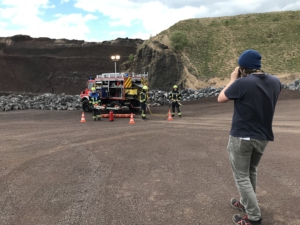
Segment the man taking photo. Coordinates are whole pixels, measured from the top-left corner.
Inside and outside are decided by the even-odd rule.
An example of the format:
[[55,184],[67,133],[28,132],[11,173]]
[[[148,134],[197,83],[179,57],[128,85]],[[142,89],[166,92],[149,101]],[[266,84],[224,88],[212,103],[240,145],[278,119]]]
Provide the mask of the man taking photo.
[[281,84],[278,78],[272,75],[268,74],[261,70],[261,55],[255,50],[250,49],[243,52],[238,59],[239,66],[231,73],[231,80],[221,92],[218,97],[218,102],[223,103],[233,99],[234,103],[234,110],[231,129],[227,148],[235,182],[240,195],[240,200],[235,199],[231,199],[231,206],[247,214],[243,217],[238,214],[233,216],[233,222],[238,225],[261,225],[262,217],[255,192],[256,191],[257,169],[260,160],[269,141],[273,141],[274,137],[272,129],[272,124],[275,108],[279,94],[281,90]]

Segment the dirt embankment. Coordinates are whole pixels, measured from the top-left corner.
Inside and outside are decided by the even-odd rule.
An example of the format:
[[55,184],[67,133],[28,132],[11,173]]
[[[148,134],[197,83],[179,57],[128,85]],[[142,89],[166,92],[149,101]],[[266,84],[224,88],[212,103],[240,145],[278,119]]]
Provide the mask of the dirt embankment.
[[84,87],[89,76],[94,76],[106,72],[114,72],[116,66],[110,57],[118,54],[122,58],[116,63],[118,72],[120,65],[128,60],[130,54],[135,54],[136,50],[143,40],[139,39],[117,39],[112,41],[98,42],[100,43],[92,42],[88,43],[83,41],[61,39],[39,38],[34,38],[24,35],[19,35],[7,38],[0,38],[0,91],[43,93],[47,92],[59,94],[61,93],[72,94],[79,94]]

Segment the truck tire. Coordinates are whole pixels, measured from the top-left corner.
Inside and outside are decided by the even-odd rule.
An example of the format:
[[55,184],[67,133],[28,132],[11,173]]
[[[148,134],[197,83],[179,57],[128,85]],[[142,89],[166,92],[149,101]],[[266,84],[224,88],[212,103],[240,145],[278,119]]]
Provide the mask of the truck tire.
[[82,108],[84,112],[91,112],[91,110],[89,106],[89,102],[86,98],[86,100],[83,100],[82,103]]
[[110,107],[116,107],[114,106],[119,105],[118,101],[113,101],[110,103]]
[[[113,101],[110,103],[110,107],[112,107],[119,106],[119,102],[117,101]],[[119,112],[119,110],[113,110],[113,113],[116,114],[116,112]]]

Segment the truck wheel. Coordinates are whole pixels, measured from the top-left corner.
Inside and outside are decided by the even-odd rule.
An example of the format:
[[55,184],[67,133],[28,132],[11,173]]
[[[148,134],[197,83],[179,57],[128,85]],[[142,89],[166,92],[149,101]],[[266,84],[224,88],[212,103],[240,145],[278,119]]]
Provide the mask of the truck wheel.
[[113,101],[110,103],[110,107],[116,107],[114,106],[118,105],[120,104],[116,101]]
[[82,108],[84,112],[90,112],[91,110],[89,106],[89,101],[88,100],[84,100],[82,103]]
[[[119,106],[119,102],[117,101],[113,101],[110,103],[110,107],[112,107]],[[113,113],[116,114],[116,112],[119,112],[119,110],[113,110]]]

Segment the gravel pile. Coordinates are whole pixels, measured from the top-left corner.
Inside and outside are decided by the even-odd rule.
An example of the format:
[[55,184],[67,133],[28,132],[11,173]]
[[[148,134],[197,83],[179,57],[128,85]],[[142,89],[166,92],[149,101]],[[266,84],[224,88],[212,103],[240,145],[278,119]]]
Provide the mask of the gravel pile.
[[31,97],[24,95],[19,95],[13,94],[6,96],[0,96],[0,111],[20,110],[29,109],[55,110],[81,110],[81,105],[79,95],[68,95],[62,94],[58,95],[54,94],[47,93],[40,95]]
[[[195,100],[201,98],[212,97],[216,96],[220,93],[223,88],[224,87],[220,88],[208,87],[207,88],[199,89],[198,90],[188,89],[181,91],[182,97],[182,101],[188,101]],[[170,92],[166,92],[158,90],[152,90],[150,91],[149,92],[149,96],[150,102],[152,102],[151,106],[169,105],[171,102],[168,97],[169,93]]]
[[[54,110],[81,110],[81,104],[79,95],[66,95],[63,93],[58,95],[56,94],[46,93],[44,94],[31,97],[24,95],[11,94],[7,96],[0,96],[0,111],[20,110],[29,109]],[[213,97],[218,95],[224,87],[218,88],[210,87],[196,90],[190,89],[186,89],[181,91],[182,95],[182,101],[190,101],[195,100],[201,98]],[[172,102],[168,98],[169,92],[162,91],[158,90],[150,90],[149,93],[149,99],[152,106],[168,105]],[[291,90],[300,90],[300,80],[298,79],[293,82],[289,84],[282,84],[283,88]]]
[[[188,101],[195,100],[201,98],[213,97],[218,95],[224,87],[218,88],[210,87],[205,88],[196,90],[190,89],[186,89],[181,92],[182,94],[182,101]],[[150,98],[152,104],[150,105],[154,106],[167,105],[171,104],[171,102],[168,98],[168,92],[164,92],[159,90],[151,90],[150,92],[149,90]],[[300,79],[298,79],[289,84],[282,84],[282,88],[292,90],[300,90]]]
[[282,84],[282,87],[286,89],[293,90],[300,90],[300,79],[298,79],[289,84]]

